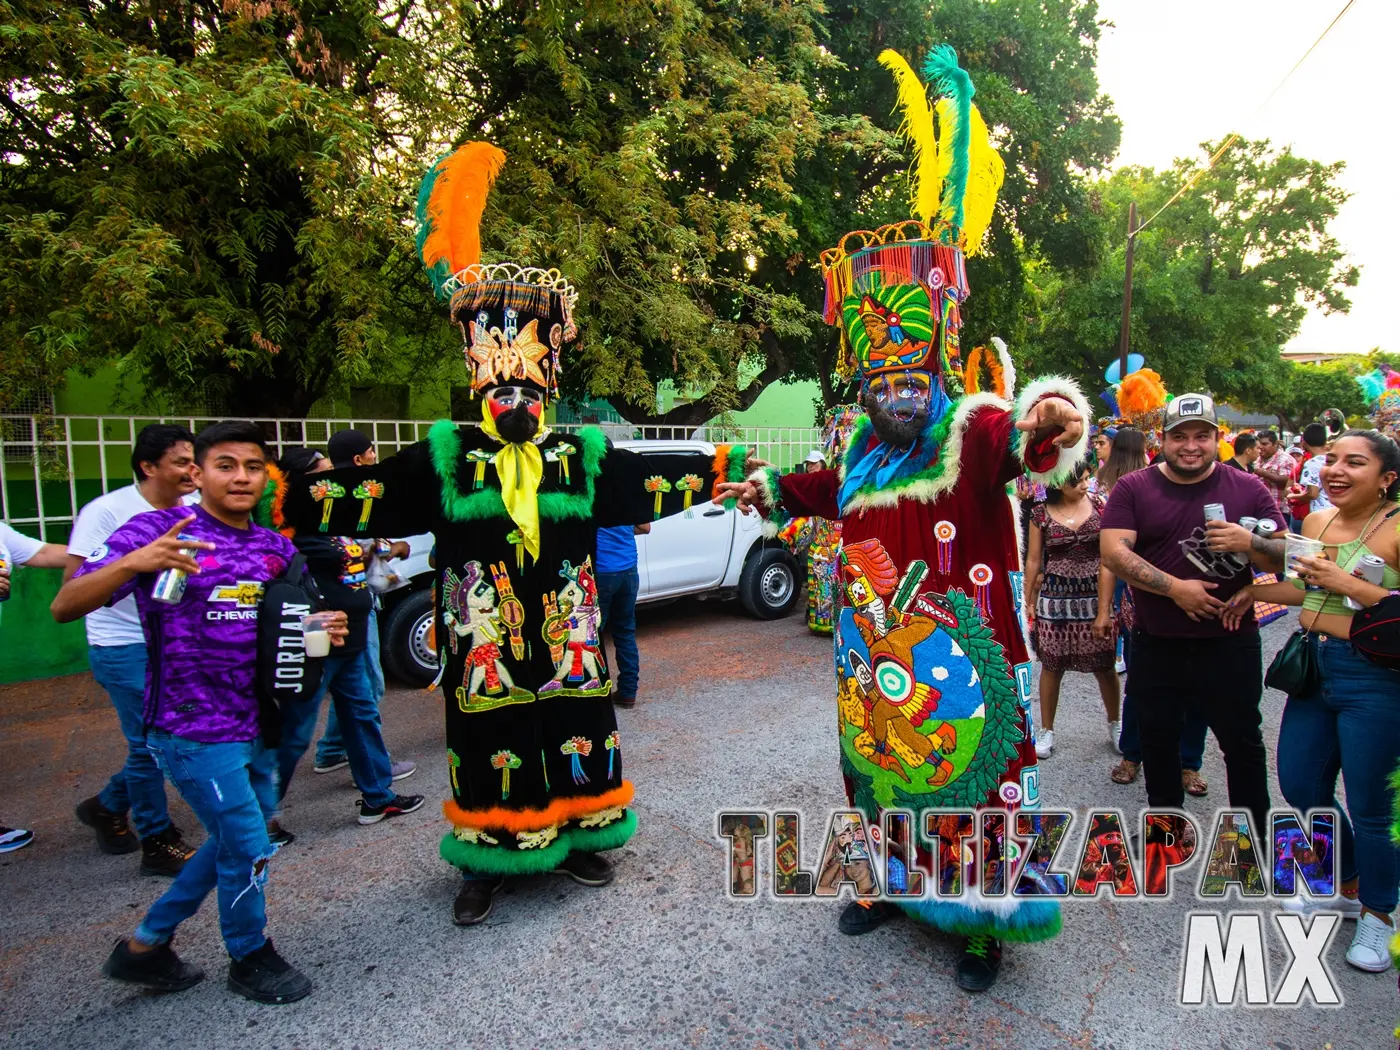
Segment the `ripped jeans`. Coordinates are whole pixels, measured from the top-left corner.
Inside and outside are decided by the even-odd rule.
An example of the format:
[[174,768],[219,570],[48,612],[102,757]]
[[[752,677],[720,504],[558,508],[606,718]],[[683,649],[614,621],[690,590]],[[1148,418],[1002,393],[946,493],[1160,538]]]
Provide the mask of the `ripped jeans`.
[[229,956],[240,960],[265,943],[267,862],[273,850],[266,831],[266,820],[276,811],[276,759],[259,741],[202,743],[153,729],[147,733],[147,743],[156,761],[204,826],[207,838],[163,895],[153,905],[135,932],[135,940],[152,945],[168,942],[179,924],[196,913],[210,890],[217,888],[220,925]]

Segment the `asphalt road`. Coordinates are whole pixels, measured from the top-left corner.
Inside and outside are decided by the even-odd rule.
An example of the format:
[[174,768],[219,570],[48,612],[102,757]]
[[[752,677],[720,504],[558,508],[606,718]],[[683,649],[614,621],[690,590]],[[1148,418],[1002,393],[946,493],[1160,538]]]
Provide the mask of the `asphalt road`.
[[[722,893],[726,857],[713,831],[720,808],[798,808],[815,823],[843,801],[837,767],[829,642],[809,635],[799,617],[766,624],[745,619],[734,604],[688,602],[642,614],[643,686],[639,706],[619,713],[642,826],[631,844],[614,854],[620,879],[598,891],[549,875],[508,884],[489,923],[470,930],[450,925],[456,878],[436,855],[447,783],[438,695],[392,688],[383,708],[386,736],[395,755],[417,759],[421,771],[401,786],[433,800],[415,815],[369,827],[358,827],[348,774],[312,775],[308,758],[289,796],[284,822],[300,837],[275,858],[269,892],[270,931],[281,951],[316,981],[313,997],[286,1007],[257,1006],[228,993],[213,901],[179,933],[178,950],[207,969],[211,979],[183,994],[157,997],[105,980],[98,969],[115,938],[129,931],[166,883],[139,875],[137,857],[105,857],[71,814],[74,803],[99,790],[123,753],[114,713],[88,675],[0,688],[0,819],[37,830],[35,845],[0,859],[0,1041],[12,1047],[201,1048],[642,1047],[1074,1047],[1119,1050],[1291,1050],[1394,1047],[1391,1029],[1400,1017],[1395,975],[1363,975],[1342,961],[1353,926],[1345,923],[1325,956],[1347,1004],[1341,1009],[1185,1009],[1176,1005],[1186,913],[1202,906],[1181,892],[1169,903],[1068,902],[1063,933],[1049,944],[1010,947],[999,984],[980,998],[959,992],[948,977],[958,949],[953,941],[900,921],[859,939],[838,934],[835,903],[731,902]],[[1113,786],[1102,712],[1089,676],[1068,676],[1057,727],[1057,753],[1041,766],[1044,804],[1077,809],[1145,805],[1143,785]],[[1204,770],[1211,796],[1187,804],[1203,826],[1225,798],[1223,765],[1212,743]],[[1273,753],[1283,697],[1265,697],[1266,740]],[[1286,957],[1278,938],[1271,943],[1271,985],[1280,981]],[[176,821],[192,832],[197,822],[177,800]],[[1288,629],[1277,623],[1265,635],[1270,652]],[[817,843],[809,834],[807,863],[814,866]]]

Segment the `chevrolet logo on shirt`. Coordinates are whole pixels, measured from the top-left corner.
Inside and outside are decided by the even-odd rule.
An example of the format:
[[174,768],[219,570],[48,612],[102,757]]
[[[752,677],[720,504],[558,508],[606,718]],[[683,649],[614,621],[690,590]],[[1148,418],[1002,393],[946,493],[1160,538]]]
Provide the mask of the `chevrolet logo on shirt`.
[[208,602],[232,602],[241,607],[251,607],[257,605],[263,594],[264,586],[261,582],[245,581],[239,581],[235,584],[216,586],[209,595]]

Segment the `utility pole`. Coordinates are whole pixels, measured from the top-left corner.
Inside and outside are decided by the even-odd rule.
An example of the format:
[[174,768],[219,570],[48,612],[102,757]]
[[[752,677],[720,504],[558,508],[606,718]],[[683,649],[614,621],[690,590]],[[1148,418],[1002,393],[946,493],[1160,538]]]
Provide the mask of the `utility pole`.
[[1130,203],[1128,225],[1128,236],[1125,253],[1125,274],[1119,348],[1119,382],[1128,375],[1128,357],[1130,342],[1130,320],[1132,292],[1134,241],[1137,230],[1137,214],[1136,201]]

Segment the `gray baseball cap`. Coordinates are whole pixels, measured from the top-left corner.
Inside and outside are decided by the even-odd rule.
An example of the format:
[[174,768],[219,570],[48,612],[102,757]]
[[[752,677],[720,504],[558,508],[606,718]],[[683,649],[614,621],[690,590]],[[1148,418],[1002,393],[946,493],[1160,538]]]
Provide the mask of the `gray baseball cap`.
[[1197,393],[1188,393],[1177,396],[1167,404],[1163,429],[1164,433],[1180,425],[1193,422],[1202,422],[1218,429],[1218,424],[1214,402],[1209,396]]

